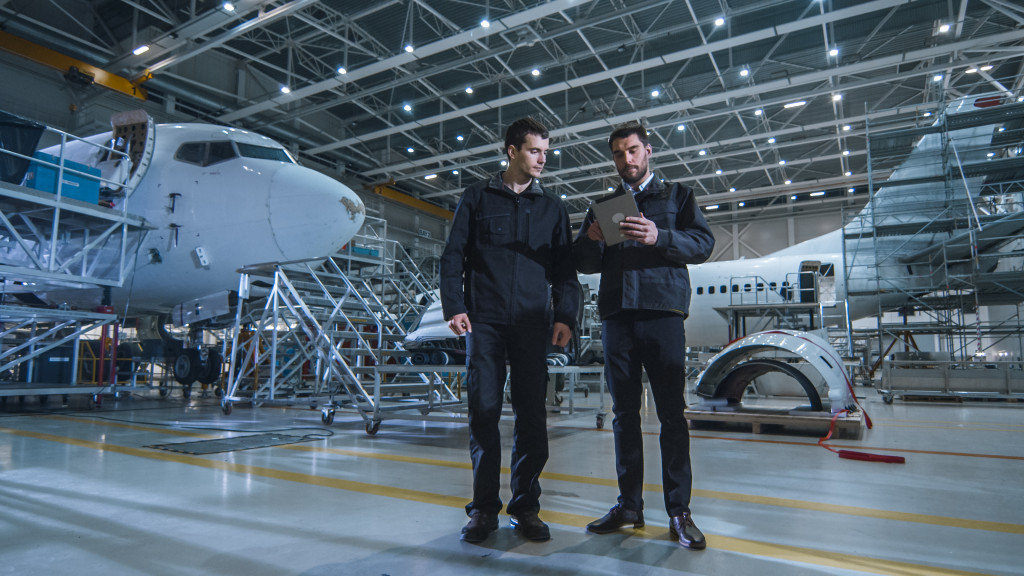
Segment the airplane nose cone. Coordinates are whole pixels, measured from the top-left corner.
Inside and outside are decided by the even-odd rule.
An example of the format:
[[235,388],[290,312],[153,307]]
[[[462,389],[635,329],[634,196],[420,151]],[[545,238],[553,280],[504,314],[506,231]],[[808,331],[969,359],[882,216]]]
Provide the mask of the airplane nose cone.
[[345,185],[320,173],[295,165],[287,164],[281,166],[274,175],[269,200],[270,224],[275,241],[280,249],[283,260],[297,260],[331,255],[338,251],[361,227],[366,210],[359,197]]

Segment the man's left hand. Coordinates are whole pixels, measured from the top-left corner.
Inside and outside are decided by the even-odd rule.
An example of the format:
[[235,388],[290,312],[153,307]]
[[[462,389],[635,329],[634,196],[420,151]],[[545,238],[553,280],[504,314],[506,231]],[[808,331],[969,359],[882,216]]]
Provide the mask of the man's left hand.
[[566,346],[569,342],[571,335],[571,330],[568,325],[560,322],[554,322],[552,344],[561,347]]
[[627,217],[620,222],[620,229],[625,236],[642,244],[651,246],[656,244],[658,237],[658,230],[654,222],[645,218],[642,212],[639,217]]

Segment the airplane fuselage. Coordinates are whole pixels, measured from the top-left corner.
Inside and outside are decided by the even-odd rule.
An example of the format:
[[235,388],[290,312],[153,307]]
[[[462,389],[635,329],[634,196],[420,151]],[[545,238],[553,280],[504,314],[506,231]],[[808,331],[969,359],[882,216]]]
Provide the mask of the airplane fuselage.
[[[224,293],[238,287],[241,266],[323,257],[337,252],[361,227],[365,210],[360,198],[346,186],[318,172],[298,165],[281,145],[268,138],[245,131],[205,124],[156,125],[152,160],[136,189],[126,198],[117,198],[131,214],[142,216],[150,227],[135,252],[134,265],[123,287],[111,289],[111,303],[117,312],[132,315],[170,312],[175,306],[217,293]],[[44,300],[86,308],[101,304],[102,291],[90,289],[41,293]],[[102,142],[110,135],[98,135],[88,140]]]

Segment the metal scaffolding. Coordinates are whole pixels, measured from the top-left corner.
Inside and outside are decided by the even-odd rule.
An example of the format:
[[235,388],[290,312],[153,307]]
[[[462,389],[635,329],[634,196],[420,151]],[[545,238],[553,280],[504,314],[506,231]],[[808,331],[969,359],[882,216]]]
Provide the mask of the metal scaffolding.
[[[851,299],[872,297],[877,320],[875,330],[852,330],[847,336],[849,342],[870,337],[874,354],[871,373],[888,361],[894,347],[902,344],[905,353],[915,352],[922,337],[935,339],[937,350],[953,366],[965,369],[970,361],[981,360],[1001,342],[1021,338],[1020,314],[992,323],[983,318],[986,307],[1018,304],[1024,300],[1024,242],[1024,158],[1020,145],[1024,137],[1024,103],[990,99],[987,105],[984,98],[961,100],[938,106],[915,127],[895,127],[879,122],[867,122],[869,171],[894,170],[886,183],[870,185],[870,199],[866,209],[844,228],[846,286]],[[888,401],[899,388],[891,369],[881,385]],[[937,381],[966,381],[936,373]],[[895,322],[887,312],[897,310],[900,317]],[[948,385],[940,393],[957,394]],[[899,151],[914,148],[908,157]]]

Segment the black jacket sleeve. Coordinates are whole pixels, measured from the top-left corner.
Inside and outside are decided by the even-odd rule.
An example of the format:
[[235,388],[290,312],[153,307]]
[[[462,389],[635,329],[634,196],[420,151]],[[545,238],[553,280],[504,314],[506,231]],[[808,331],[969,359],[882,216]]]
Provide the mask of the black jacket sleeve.
[[698,205],[692,192],[689,188],[675,184],[676,190],[681,203],[673,229],[658,229],[658,237],[655,247],[663,252],[663,256],[668,260],[680,264],[699,264],[704,262],[711,256],[715,242],[713,235]]
[[443,314],[446,321],[456,315],[467,312],[464,289],[464,282],[467,252],[469,248],[470,228],[474,202],[472,189],[466,189],[456,208],[449,236],[440,260],[440,292]]
[[589,209],[573,243],[573,254],[578,272],[586,274],[595,274],[601,272],[604,243],[587,238],[587,231],[595,220],[593,211]]
[[554,313],[554,321],[564,323],[573,330],[577,330],[576,321],[579,309],[580,295],[580,287],[575,270],[568,213],[564,203],[559,202],[559,221],[554,231],[552,242],[552,264],[551,275],[552,297]]

